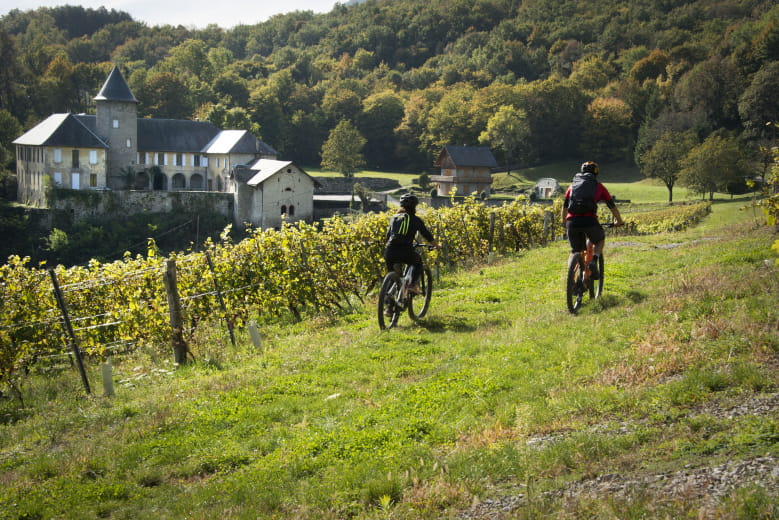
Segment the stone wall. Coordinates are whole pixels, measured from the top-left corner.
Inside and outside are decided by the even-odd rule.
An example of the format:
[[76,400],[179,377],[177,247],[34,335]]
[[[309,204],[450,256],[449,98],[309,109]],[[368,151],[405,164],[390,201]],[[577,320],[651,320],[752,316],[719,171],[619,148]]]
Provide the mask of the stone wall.
[[69,218],[71,222],[108,216],[114,217],[144,213],[161,213],[216,214],[224,217],[228,223],[232,221],[234,202],[233,194],[217,192],[194,192],[182,191],[178,192],[156,191],[107,191],[85,190],[53,190],[50,203],[54,218]]
[[342,177],[314,177],[319,185],[315,190],[315,194],[351,194],[353,185],[359,183],[365,186],[373,192],[396,190],[401,187],[400,183],[396,180],[384,178],[371,178],[349,179]]

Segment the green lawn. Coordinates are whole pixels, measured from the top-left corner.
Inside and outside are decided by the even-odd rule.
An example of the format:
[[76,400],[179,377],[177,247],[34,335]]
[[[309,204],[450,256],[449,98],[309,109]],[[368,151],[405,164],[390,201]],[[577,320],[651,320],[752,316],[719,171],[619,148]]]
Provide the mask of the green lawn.
[[[551,492],[577,482],[609,475],[654,475],[779,454],[779,418],[774,410],[759,416],[699,415],[707,403],[737,403],[748,397],[776,391],[779,372],[774,361],[779,353],[776,269],[770,230],[758,226],[743,202],[720,202],[703,224],[682,233],[608,239],[606,250],[606,289],[600,301],[587,301],[577,317],[565,311],[562,278],[568,246],[563,242],[440,274],[429,315],[416,324],[403,315],[396,330],[378,331],[373,294],[339,314],[264,326],[261,346],[254,346],[244,330],[234,350],[219,324],[192,346],[198,362],[176,369],[166,358],[143,352],[114,359],[115,397],[84,397],[76,371],[42,362],[24,389],[25,410],[9,399],[0,400],[0,518],[395,519],[456,518],[474,503],[508,493],[525,497],[514,518],[696,518],[696,500],[672,501],[647,488],[626,499],[593,496],[567,503]],[[732,492],[710,518],[768,518],[779,512],[776,490],[757,485]],[[93,388],[100,389],[98,366],[89,367]]]
[[[599,179],[618,200],[630,200],[634,202],[668,202],[668,191],[661,180],[644,178],[636,167],[619,163],[602,165]],[[540,178],[550,177],[557,179],[565,189],[580,165],[575,163],[561,162],[514,171],[508,174],[504,172],[493,174],[493,189],[501,189],[515,191],[531,189]],[[366,178],[386,178],[397,180],[401,186],[415,185],[419,174],[375,171],[362,171],[355,174],[355,179]],[[693,193],[681,186],[676,186],[673,191],[674,203],[700,199],[700,195]],[[305,168],[311,176],[340,177],[340,173],[311,168]],[[726,199],[729,195],[717,194],[717,198]],[[502,196],[498,192],[497,197]]]

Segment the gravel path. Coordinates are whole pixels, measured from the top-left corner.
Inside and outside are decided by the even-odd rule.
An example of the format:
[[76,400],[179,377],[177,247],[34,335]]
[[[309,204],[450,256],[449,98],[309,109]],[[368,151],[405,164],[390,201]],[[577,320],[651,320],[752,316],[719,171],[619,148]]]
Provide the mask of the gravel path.
[[[654,497],[659,501],[668,502],[677,500],[694,501],[699,505],[699,514],[715,508],[721,500],[737,488],[756,483],[768,491],[779,495],[779,458],[769,455],[741,460],[731,460],[712,467],[686,467],[677,471],[665,473],[609,474],[579,481],[536,498],[561,498],[567,501],[572,501],[582,498],[627,498],[637,493]],[[723,407],[716,403],[710,403],[691,411],[690,416],[707,415],[723,421],[747,415],[763,416],[774,415],[779,411],[779,392],[769,395],[757,396],[735,406]],[[528,501],[525,493],[518,492],[494,498],[485,499],[462,513],[459,518],[471,520],[497,520],[505,518],[512,512],[526,505]],[[566,436],[562,434],[532,438],[528,443],[541,444],[556,441]],[[631,426],[625,425],[615,431],[607,432],[614,435],[629,433]],[[594,428],[593,432],[605,433],[603,429]]]

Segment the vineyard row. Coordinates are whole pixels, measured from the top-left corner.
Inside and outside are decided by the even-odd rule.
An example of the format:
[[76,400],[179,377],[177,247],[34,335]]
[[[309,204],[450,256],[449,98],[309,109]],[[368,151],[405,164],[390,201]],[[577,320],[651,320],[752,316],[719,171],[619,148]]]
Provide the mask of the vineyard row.
[[[272,319],[289,312],[299,319],[306,313],[347,308],[354,299],[361,300],[384,275],[383,246],[388,214],[367,214],[351,222],[336,216],[316,226],[303,223],[283,226],[280,230],[254,230],[249,237],[235,244],[223,237],[222,242],[207,242],[204,251],[173,254],[166,258],[152,252],[147,257],[127,255],[123,260],[104,264],[94,261],[85,266],[47,270],[28,266],[29,259],[13,256],[0,269],[0,385],[18,389],[27,370],[39,360],[71,351],[75,342],[86,355],[101,357],[118,345],[130,349],[142,346],[167,350],[175,333],[181,333],[185,342],[201,323],[222,319],[239,328],[251,317]],[[428,226],[444,245],[443,250],[431,253],[430,264],[452,265],[478,261],[492,251],[500,254],[541,245],[563,233],[559,225],[560,200],[550,207],[515,201],[496,208],[487,207],[473,199],[439,210],[421,209]],[[659,228],[677,229],[708,213],[708,203],[670,207],[659,216],[641,214],[641,222],[629,222],[628,233],[658,232]],[[169,295],[163,279],[170,260],[175,261],[177,298],[183,320],[178,331],[171,329]],[[66,307],[73,332],[69,334],[64,322],[62,304]],[[62,301],[58,303],[51,279],[58,280]]]

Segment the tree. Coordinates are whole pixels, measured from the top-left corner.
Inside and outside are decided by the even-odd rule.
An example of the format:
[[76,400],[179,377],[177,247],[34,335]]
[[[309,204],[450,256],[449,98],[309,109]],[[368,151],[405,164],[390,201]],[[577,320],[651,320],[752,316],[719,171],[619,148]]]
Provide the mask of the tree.
[[702,143],[691,150],[681,161],[681,170],[679,174],[679,182],[704,196],[708,193],[709,199],[713,200],[714,191],[726,191],[730,184],[743,181],[750,171],[740,143],[735,137],[723,137],[713,134]]
[[170,72],[158,72],[147,75],[141,89],[136,95],[140,102],[139,109],[139,115],[148,115],[157,118],[185,119],[190,117],[194,109],[189,89],[180,76]]
[[530,134],[530,128],[526,112],[513,106],[503,105],[498,110],[488,121],[486,129],[481,134],[479,138],[480,143],[503,150],[507,172],[510,173],[510,167],[512,159],[517,159],[521,162],[526,161],[529,149],[527,141]]
[[737,100],[743,88],[742,84],[743,80],[740,72],[736,66],[729,61],[716,57],[699,63],[679,80],[674,91],[673,98],[676,104],[681,110],[695,114],[698,124],[707,133],[719,128],[736,129],[740,123],[737,104]]
[[475,113],[478,109],[473,103],[475,88],[465,85],[457,85],[446,90],[439,102],[431,107],[427,115],[420,139],[424,151],[433,154],[438,153],[443,146],[450,144],[462,145],[473,144],[478,140],[479,131],[474,127]]
[[18,137],[22,132],[22,127],[13,115],[6,109],[0,107],[0,171],[5,170],[15,158],[15,150],[12,141]]
[[395,156],[396,142],[394,130],[402,121],[404,114],[403,100],[392,91],[385,91],[370,96],[363,101],[363,109],[358,120],[358,125],[361,133],[366,139],[365,156],[370,166],[389,169],[396,166]]
[[621,99],[613,97],[600,97],[594,99],[587,108],[580,147],[581,152],[585,155],[598,158],[602,161],[612,161],[626,158],[633,142],[631,129],[632,123],[632,112],[630,106]]
[[365,138],[361,135],[350,120],[343,120],[332,130],[322,148],[322,157],[321,168],[340,172],[347,178],[351,178],[364,164],[362,150],[366,142]]
[[657,178],[663,181],[668,190],[668,202],[673,203],[673,188],[680,174],[682,160],[698,142],[693,131],[679,132],[668,131],[659,138],[650,149],[643,153],[639,158],[639,165],[644,176],[651,178]]
[[775,126],[767,123],[779,121],[779,99],[776,94],[776,87],[779,83],[779,60],[765,66],[755,73],[749,86],[745,89],[738,102],[738,110],[746,130],[750,136],[762,138],[773,138],[776,134]]

